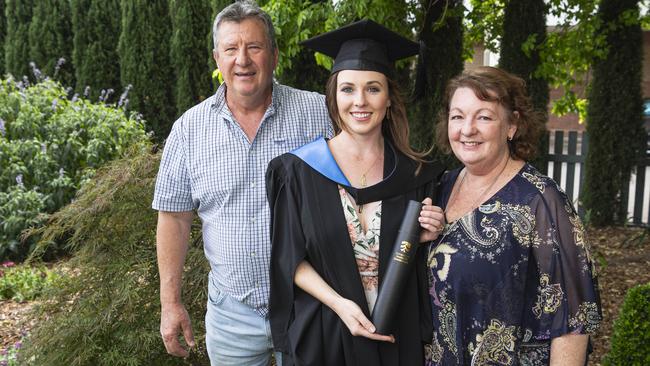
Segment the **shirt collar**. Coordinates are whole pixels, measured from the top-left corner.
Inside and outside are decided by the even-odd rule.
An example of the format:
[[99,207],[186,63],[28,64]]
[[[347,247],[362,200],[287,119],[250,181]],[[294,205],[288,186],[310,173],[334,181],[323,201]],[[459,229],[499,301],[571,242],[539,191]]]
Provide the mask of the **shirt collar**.
[[[219,87],[215,93],[212,97],[212,101],[211,106],[213,111],[218,114],[221,114],[228,118],[232,120],[233,118],[232,114],[227,105],[226,100],[226,84],[224,83],[219,86]],[[280,100],[280,91],[277,83],[273,81],[272,86],[272,98],[271,103],[267,109],[263,118],[263,120],[270,116],[274,115],[278,109],[281,103]]]

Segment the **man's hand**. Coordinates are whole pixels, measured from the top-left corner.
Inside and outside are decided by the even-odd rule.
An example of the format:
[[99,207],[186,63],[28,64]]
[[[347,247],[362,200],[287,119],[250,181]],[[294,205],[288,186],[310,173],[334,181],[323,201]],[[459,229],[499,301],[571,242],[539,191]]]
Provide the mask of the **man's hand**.
[[191,348],[195,346],[191,324],[188,312],[182,303],[177,303],[173,304],[163,304],[161,311],[161,317],[160,330],[165,347],[169,354],[180,357],[186,357],[190,354],[187,349],[180,344],[178,335],[182,333],[186,344]]
[[194,347],[194,342],[189,315],[181,300],[182,270],[188,248],[188,243],[193,216],[193,212],[166,212],[160,211],[158,216],[157,237],[157,255],[160,278],[160,289],[161,315],[160,330],[167,352],[176,356],[187,357],[190,353],[179,343],[178,336],[182,333],[186,342],[190,347]]

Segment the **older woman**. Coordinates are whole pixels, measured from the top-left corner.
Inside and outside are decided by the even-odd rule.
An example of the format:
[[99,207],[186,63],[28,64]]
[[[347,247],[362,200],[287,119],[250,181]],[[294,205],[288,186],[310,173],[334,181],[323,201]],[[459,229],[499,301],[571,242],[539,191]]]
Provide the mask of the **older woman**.
[[596,330],[601,319],[598,290],[582,224],[571,203],[555,182],[527,163],[535,153],[544,121],[532,109],[523,80],[497,68],[481,67],[464,73],[449,82],[444,109],[437,128],[438,145],[452,152],[465,167],[447,173],[443,178],[440,198],[447,222],[442,235],[432,244],[428,258],[434,329],[433,342],[427,353],[427,365],[584,365],[589,334]]
[[[416,259],[417,264],[408,275],[392,335],[376,334],[370,318],[408,200],[423,201],[435,184],[440,168],[424,162],[421,154],[412,150],[408,143],[408,125],[405,109],[391,75],[394,60],[418,53],[418,45],[371,21],[361,21],[307,41],[306,46],[335,57],[332,74],[327,84],[326,99],[336,136],[329,140],[320,139],[295,151],[272,160],[267,171],[267,189],[272,215],[272,235],[270,313],[271,328],[275,349],[283,352],[282,365],[422,365],[424,361],[424,345],[431,337],[431,311],[427,292],[426,251],[423,246]],[[434,240],[442,226],[442,210],[431,206],[428,197],[420,220],[423,230],[421,241]]]

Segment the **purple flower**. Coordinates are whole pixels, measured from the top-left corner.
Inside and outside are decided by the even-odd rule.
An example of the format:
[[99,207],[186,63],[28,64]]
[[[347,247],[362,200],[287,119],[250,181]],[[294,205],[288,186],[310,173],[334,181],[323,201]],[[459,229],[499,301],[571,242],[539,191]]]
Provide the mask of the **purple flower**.
[[71,102],[74,103],[78,100],[79,95],[80,94],[76,93],[72,96]]
[[62,58],[59,58],[56,64],[54,72],[54,76],[56,77],[61,68],[65,63],[66,62],[65,58],[61,57]]
[[102,89],[100,93],[99,100],[100,102],[104,102],[106,94],[106,90],[104,89]]
[[107,88],[106,94],[104,100],[105,101],[107,101],[114,92],[114,89],[110,88],[108,90]]
[[51,106],[52,110],[55,111],[57,107],[58,103],[58,98],[54,98],[56,99],[53,99]]
[[7,360],[3,360],[1,361],[0,362],[0,366],[6,366],[8,365],[8,361]]
[[3,136],[5,136],[6,132],[5,122],[1,117],[0,120],[0,134]]
[[47,151],[47,145],[45,143],[41,143],[41,151],[44,155]]
[[59,171],[59,177],[63,177],[65,173],[65,170],[62,168],[60,168]]
[[22,174],[18,174],[15,179],[17,184],[20,186],[23,186],[23,176]]
[[15,349],[20,349],[22,347],[22,343],[19,341],[20,342],[16,342],[14,346]]
[[38,81],[42,80],[42,73],[36,66],[35,61],[34,63],[33,61],[29,63],[29,65],[36,80]]
[[118,103],[118,108],[124,106],[125,109],[126,107],[126,106],[128,103],[128,99],[127,99],[129,91],[131,90],[132,86],[132,84],[128,84],[121,95],[119,100]]
[[90,93],[91,88],[89,87],[91,86],[86,86],[84,90],[83,95],[86,98],[88,98]]
[[15,266],[15,263],[11,261],[6,261],[2,263],[2,267],[7,268]]
[[1,352],[0,350],[0,355],[7,355],[8,351],[8,349],[7,348],[3,348]]

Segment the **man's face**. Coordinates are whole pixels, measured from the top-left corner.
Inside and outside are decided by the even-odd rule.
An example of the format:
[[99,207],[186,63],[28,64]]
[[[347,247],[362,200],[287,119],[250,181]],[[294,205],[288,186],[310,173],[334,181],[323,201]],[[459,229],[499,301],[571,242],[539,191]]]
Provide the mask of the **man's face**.
[[229,97],[238,97],[249,98],[262,97],[271,91],[273,72],[277,64],[278,55],[277,50],[272,50],[270,43],[266,36],[265,27],[261,20],[252,18],[237,22],[227,21],[220,24],[218,31],[218,44],[213,53],[214,57],[226,83]]

